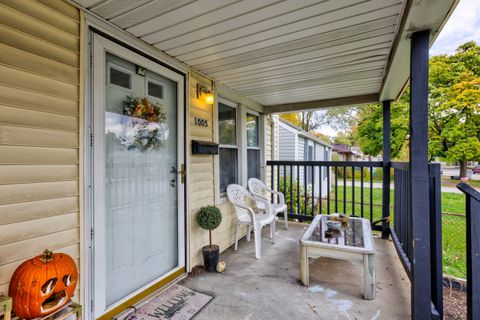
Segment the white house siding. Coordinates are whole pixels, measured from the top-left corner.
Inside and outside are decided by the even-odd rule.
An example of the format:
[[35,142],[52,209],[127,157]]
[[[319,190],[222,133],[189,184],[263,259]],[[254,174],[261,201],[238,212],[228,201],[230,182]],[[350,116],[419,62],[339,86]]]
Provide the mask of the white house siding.
[[[323,168],[318,168],[316,169],[315,178],[316,176],[315,185],[315,196],[319,196],[320,192],[320,185],[319,181],[320,175],[321,174],[321,185],[322,183],[321,192],[322,190],[321,196],[326,198],[327,194],[327,182],[326,169],[322,167]],[[325,146],[318,143],[315,143],[315,160],[318,161],[327,161],[329,160],[325,158]],[[321,173],[318,171],[321,170]]]
[[279,127],[279,138],[281,147],[279,149],[279,160],[290,161],[295,161],[295,141],[297,138],[297,133],[284,127],[286,126],[282,124]]
[[[298,142],[296,154],[296,160],[299,161],[305,161],[305,138],[301,137],[298,137]],[[301,186],[305,185],[304,184],[304,171],[303,167],[300,167],[298,171],[299,176],[297,178]],[[280,148],[282,148],[284,144],[282,144]],[[294,174],[296,174],[295,171]]]
[[[0,221],[0,295],[8,295],[8,285],[13,272],[25,260],[39,254],[46,248],[71,255],[78,264],[80,256],[79,243],[80,200],[79,195],[80,109],[80,13],[76,8],[62,1],[44,0],[30,1],[2,0],[0,6]],[[78,288],[74,299],[79,299]]]

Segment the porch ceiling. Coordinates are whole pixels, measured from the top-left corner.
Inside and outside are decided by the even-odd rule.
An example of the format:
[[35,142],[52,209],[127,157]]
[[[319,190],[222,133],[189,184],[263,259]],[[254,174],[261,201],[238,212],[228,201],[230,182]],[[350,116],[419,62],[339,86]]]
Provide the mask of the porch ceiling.
[[429,28],[433,31],[432,41],[458,0],[433,1],[429,0],[261,0],[141,0],[135,1],[113,0],[75,0],[78,4],[168,54],[264,105],[267,112],[277,112],[395,99],[408,79],[408,34],[412,31]]

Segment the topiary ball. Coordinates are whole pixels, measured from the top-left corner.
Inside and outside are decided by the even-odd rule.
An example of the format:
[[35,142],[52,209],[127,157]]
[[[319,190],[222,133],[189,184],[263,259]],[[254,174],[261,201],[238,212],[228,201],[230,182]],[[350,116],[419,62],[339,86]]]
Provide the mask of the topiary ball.
[[204,207],[201,207],[196,216],[197,223],[198,223],[200,227],[206,230],[213,230],[217,228],[220,224],[222,220],[222,216],[220,211],[217,207],[213,206],[208,206]]

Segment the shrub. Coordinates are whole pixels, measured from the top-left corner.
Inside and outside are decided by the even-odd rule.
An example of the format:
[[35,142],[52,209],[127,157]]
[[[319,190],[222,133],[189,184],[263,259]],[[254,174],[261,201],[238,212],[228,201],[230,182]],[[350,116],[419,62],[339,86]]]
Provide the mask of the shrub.
[[204,229],[209,231],[209,246],[212,247],[212,238],[211,231],[217,228],[220,224],[222,220],[222,216],[220,211],[217,207],[213,206],[207,206],[199,209],[199,210],[196,216],[196,220],[200,227]]
[[[292,211],[298,214],[307,215],[313,215],[312,208],[312,199],[313,195],[311,185],[307,186],[306,191],[303,186],[299,184],[297,179],[292,179],[292,184],[290,184],[290,176],[286,176],[285,183],[283,177],[280,178],[280,192],[284,193],[285,198],[285,202],[288,208],[292,208]],[[314,209],[316,213],[318,210],[319,202],[318,204],[319,199],[314,199],[315,203]],[[292,200],[290,197],[290,190],[292,194]],[[307,205],[305,207],[305,196],[307,201],[306,200]],[[296,212],[298,208],[299,208],[299,212]],[[298,195],[300,196],[298,199]]]

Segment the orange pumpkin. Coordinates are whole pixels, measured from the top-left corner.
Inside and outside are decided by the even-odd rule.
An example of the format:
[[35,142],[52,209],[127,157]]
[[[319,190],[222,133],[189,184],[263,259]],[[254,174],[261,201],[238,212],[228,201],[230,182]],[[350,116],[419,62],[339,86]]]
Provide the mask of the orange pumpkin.
[[74,293],[78,277],[78,273],[76,265],[72,258],[66,254],[62,253],[53,254],[51,251],[45,250],[43,254],[35,257],[24,262],[17,268],[12,277],[9,288],[9,295],[12,299],[13,305],[13,310],[18,317],[26,319],[31,319],[47,315],[59,309],[71,300]]

